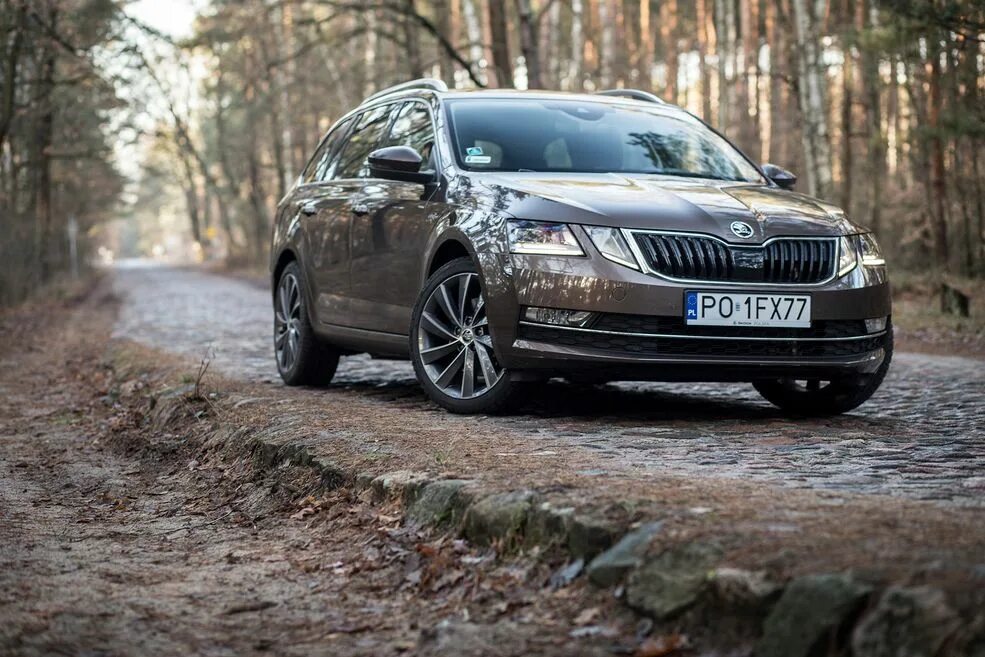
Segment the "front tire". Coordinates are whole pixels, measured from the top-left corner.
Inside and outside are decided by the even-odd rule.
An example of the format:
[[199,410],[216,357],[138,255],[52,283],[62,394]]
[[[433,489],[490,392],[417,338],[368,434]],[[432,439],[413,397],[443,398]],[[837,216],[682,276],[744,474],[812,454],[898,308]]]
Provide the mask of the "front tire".
[[306,302],[306,284],[300,265],[295,261],[288,264],[280,275],[274,297],[274,344],[276,364],[281,377],[288,386],[306,385],[323,386],[331,382],[339,363],[339,351],[324,343],[316,336],[312,328]]
[[758,381],[753,382],[755,389],[767,400],[789,414],[804,417],[821,417],[837,415],[853,410],[868,400],[881,385],[888,371],[893,356],[893,341],[892,326],[888,325],[884,344],[884,358],[878,369],[873,373],[852,375],[830,381],[785,379]]
[[454,413],[492,413],[507,407],[517,387],[509,371],[501,366],[493,349],[482,286],[474,264],[469,258],[459,258],[441,267],[428,279],[413,311],[410,335],[412,361],[418,381],[432,401]]

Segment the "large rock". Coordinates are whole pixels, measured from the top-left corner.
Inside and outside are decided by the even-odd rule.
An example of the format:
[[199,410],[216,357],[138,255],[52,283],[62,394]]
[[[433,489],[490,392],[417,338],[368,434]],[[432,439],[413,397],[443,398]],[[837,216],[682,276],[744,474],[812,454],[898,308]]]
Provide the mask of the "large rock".
[[693,543],[668,549],[655,558],[646,562],[630,574],[626,590],[626,600],[628,605],[635,610],[658,620],[668,619],[684,611],[696,602],[708,586],[710,574],[721,555],[720,549],[713,545],[702,543]]
[[418,646],[422,653],[439,657],[494,657],[524,654],[528,648],[524,628],[510,621],[502,621],[488,625],[446,619],[433,628],[423,631]]
[[574,507],[557,507],[548,501],[532,506],[529,512],[524,533],[524,544],[528,547],[539,547],[545,549],[555,546],[563,545],[567,542],[574,515]]
[[624,525],[607,519],[588,515],[573,515],[569,524],[567,542],[568,550],[574,558],[580,558],[589,559],[611,547],[617,538],[624,530]]
[[422,525],[436,527],[454,524],[460,521],[471,498],[462,490],[470,482],[463,480],[441,480],[430,483],[423,487],[409,508],[407,514],[412,521]]
[[393,498],[400,498],[406,504],[413,503],[421,489],[429,482],[429,475],[424,472],[402,470],[382,474],[372,480],[371,487],[374,497],[378,502]]
[[465,515],[464,532],[465,537],[479,545],[487,545],[498,540],[511,541],[522,535],[527,516],[533,503],[534,495],[529,491],[518,491],[488,496],[471,505]]
[[661,530],[662,522],[652,522],[645,524],[633,531],[626,534],[612,547],[595,557],[589,564],[587,572],[590,581],[600,586],[611,586],[617,583],[631,570],[641,564],[646,551],[652,539]]
[[769,605],[777,599],[782,591],[782,586],[768,577],[765,572],[723,567],[715,570],[711,578],[711,589],[714,601],[719,607],[746,615],[759,615],[764,616],[769,609]]
[[961,628],[961,621],[948,605],[944,596],[940,591],[927,587],[893,587],[886,590],[875,607],[856,627],[852,640],[853,653],[858,657],[932,657],[941,653],[942,646]]
[[862,608],[871,588],[844,574],[805,575],[790,583],[765,621],[763,634],[755,651],[756,657],[807,657],[816,654],[817,645],[830,645],[839,635],[839,630]]

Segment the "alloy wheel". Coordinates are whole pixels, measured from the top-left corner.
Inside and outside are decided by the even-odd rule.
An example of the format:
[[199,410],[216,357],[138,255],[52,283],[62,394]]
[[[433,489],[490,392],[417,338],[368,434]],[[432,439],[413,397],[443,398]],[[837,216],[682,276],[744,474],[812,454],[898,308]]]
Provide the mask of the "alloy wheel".
[[289,371],[294,365],[298,356],[300,343],[301,299],[300,288],[297,278],[294,274],[288,273],[282,278],[278,287],[275,303],[275,328],[274,332],[276,356],[279,367],[283,371]]
[[445,394],[456,399],[474,399],[484,394],[494,387],[503,375],[503,368],[498,364],[492,346],[486,310],[478,277],[475,273],[458,273],[446,279],[432,291],[425,304],[418,323],[418,345],[421,362],[430,381]]

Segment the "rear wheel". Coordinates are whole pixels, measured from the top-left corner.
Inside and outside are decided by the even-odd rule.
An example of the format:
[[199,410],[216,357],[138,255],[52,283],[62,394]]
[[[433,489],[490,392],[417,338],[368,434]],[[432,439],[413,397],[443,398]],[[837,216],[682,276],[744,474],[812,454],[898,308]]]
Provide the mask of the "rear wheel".
[[891,325],[886,335],[884,346],[885,355],[880,367],[874,373],[852,375],[830,380],[808,379],[809,380],[785,379],[759,381],[753,382],[755,389],[766,399],[781,409],[793,415],[818,417],[835,415],[851,411],[864,403],[872,396],[882,383],[889,369],[893,352],[893,341]]
[[312,329],[306,304],[305,283],[302,271],[297,262],[290,262],[282,272],[274,294],[274,345],[277,368],[286,385],[326,385],[332,380],[339,361],[339,354],[337,350],[321,342]]
[[474,265],[469,258],[460,258],[443,266],[429,278],[414,309],[410,336],[413,365],[419,382],[433,401],[450,411],[458,413],[489,413],[502,409],[509,401],[516,387],[509,372],[499,362],[493,349],[482,287]]

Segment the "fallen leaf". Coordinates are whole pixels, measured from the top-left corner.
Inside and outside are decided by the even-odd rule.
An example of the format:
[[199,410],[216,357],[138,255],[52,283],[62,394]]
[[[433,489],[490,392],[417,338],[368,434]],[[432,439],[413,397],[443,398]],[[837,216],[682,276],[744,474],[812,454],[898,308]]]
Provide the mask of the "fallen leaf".
[[551,575],[549,583],[552,588],[560,588],[568,585],[581,573],[584,567],[584,559],[580,558],[567,564]]
[[686,647],[688,643],[686,635],[676,634],[647,638],[636,650],[633,657],[666,657],[673,654]]
[[580,626],[590,624],[599,614],[601,610],[597,607],[592,607],[584,610],[575,618],[574,623]]
[[302,520],[308,516],[317,513],[317,510],[313,507],[304,507],[297,512],[291,515],[289,519],[296,520]]

